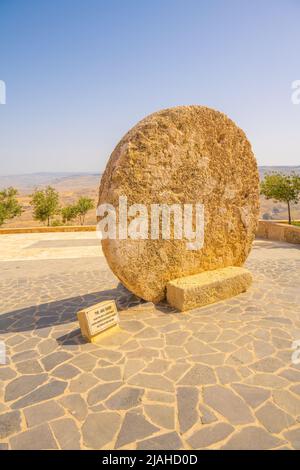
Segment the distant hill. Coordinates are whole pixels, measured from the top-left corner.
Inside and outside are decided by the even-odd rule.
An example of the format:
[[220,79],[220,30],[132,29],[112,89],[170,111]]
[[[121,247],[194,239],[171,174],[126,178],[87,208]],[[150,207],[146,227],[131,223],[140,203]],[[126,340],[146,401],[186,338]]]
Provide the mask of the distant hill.
[[[21,174],[0,176],[0,189],[10,186],[16,187],[21,193],[31,191],[36,187],[39,188],[48,185],[54,186],[58,191],[67,189],[79,189],[82,187],[91,189],[92,187],[97,188],[99,184],[101,173],[85,172],[40,172],[42,173]],[[260,177],[263,178],[265,174],[274,171],[282,172],[287,174],[293,172],[293,171],[300,175],[300,166],[260,166],[259,169]]]
[[85,186],[92,186],[94,183],[98,185],[101,175],[96,173],[64,172],[46,172],[44,173],[21,174],[15,175],[8,175],[0,176],[0,189],[10,186],[17,188],[21,192],[26,191],[31,191],[36,187],[40,188],[47,185],[51,185],[57,188],[57,191],[64,186],[71,187],[71,186],[75,187],[78,183]]
[[290,174],[288,173],[295,172],[296,174],[300,174],[300,166],[260,166],[259,169],[259,171],[261,179],[263,178],[266,173],[275,172],[280,172],[286,174]]
[[[82,195],[90,197],[97,203],[97,195],[101,174],[90,172],[55,172],[51,173],[40,173],[0,176],[0,189],[10,186],[17,188],[19,192],[19,199],[24,209],[22,215],[5,224],[6,227],[20,227],[37,226],[42,225],[38,222],[33,220],[32,213],[32,208],[30,205],[30,196],[35,188],[40,188],[49,185],[53,186],[59,193],[60,197],[60,202],[62,206],[73,203]],[[267,200],[261,196],[261,210],[260,216],[264,218],[273,219],[287,219],[287,209],[285,203],[276,203],[272,200]],[[274,171],[279,171],[285,173],[289,173],[293,171],[300,175],[300,166],[261,166],[259,169],[260,177],[263,178],[265,174]],[[86,220],[87,224],[96,224],[95,209],[88,212]],[[292,215],[294,219],[300,219],[300,205],[292,207]]]

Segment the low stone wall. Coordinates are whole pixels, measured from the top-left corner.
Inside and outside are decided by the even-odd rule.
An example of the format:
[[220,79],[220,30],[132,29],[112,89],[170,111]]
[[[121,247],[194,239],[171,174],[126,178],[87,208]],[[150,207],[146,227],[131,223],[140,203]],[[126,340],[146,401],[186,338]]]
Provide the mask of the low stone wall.
[[67,226],[45,227],[39,227],[17,228],[4,228],[0,229],[0,235],[3,234],[12,234],[33,233],[37,233],[60,232],[76,232],[91,231],[95,231],[97,226],[93,225],[88,225],[86,226]]
[[264,239],[281,241],[296,244],[300,244],[300,227],[288,225],[287,223],[282,223],[280,220],[279,222],[275,221],[268,221],[260,220],[259,223],[258,230],[256,236]]
[[[300,244],[300,227],[291,226],[281,221],[270,221],[260,220],[259,223],[256,237],[265,239],[289,242],[289,243]],[[0,234],[11,234],[34,233],[63,232],[73,232],[96,231],[96,225],[89,225],[85,226],[68,226],[46,227],[11,228],[0,228]]]

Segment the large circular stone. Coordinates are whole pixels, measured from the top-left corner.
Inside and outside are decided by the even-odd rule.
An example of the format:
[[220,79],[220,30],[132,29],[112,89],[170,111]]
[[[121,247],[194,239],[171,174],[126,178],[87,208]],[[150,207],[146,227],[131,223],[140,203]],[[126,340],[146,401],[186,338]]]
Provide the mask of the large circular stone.
[[150,211],[150,204],[190,204],[203,203],[205,218],[204,235],[204,244],[202,248],[195,250],[188,249],[186,240],[154,240],[110,239],[102,240],[102,247],[110,268],[125,286],[136,295],[148,301],[158,302],[164,298],[166,285],[169,280],[205,271],[228,266],[241,266],[249,254],[256,230],[259,210],[259,179],[257,165],[250,144],[245,135],[227,116],[215,110],[199,106],[182,106],[156,112],[141,121],[123,137],[111,155],[101,182],[99,194],[99,204],[110,203],[117,209],[119,204],[119,196],[127,196],[128,205],[135,203],[145,204]]

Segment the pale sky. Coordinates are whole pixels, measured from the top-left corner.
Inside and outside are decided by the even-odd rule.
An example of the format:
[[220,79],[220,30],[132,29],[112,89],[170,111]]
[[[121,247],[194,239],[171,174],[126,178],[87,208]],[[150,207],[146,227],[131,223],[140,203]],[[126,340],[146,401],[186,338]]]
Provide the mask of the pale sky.
[[111,152],[123,135],[144,116],[163,108],[180,105],[197,104],[211,107],[226,113],[246,132],[260,165],[300,165],[300,105],[291,104],[292,82],[300,79],[300,0],[153,0],[149,1],[133,0],[0,0],[0,80],[5,81],[7,90],[6,105],[0,105],[0,174],[58,171],[102,171]]

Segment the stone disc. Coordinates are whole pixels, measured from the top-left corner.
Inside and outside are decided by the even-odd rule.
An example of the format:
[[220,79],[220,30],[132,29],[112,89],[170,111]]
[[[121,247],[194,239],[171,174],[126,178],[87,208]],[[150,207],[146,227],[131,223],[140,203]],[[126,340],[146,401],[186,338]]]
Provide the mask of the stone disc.
[[124,239],[110,239],[102,240],[103,251],[110,267],[126,288],[138,296],[149,301],[158,302],[165,297],[166,285],[169,280],[227,266],[241,266],[249,254],[256,230],[259,211],[259,179],[257,165],[250,144],[242,130],[224,114],[215,110],[200,106],[183,106],[163,110],[150,115],[141,121],[124,136],[111,155],[101,181],[99,193],[99,204],[110,203],[117,209],[119,204],[119,196],[127,196],[128,206],[134,203],[145,204],[150,211],[150,204],[193,204],[200,203],[204,205],[204,244],[201,249],[189,250],[185,239],[180,240]]

